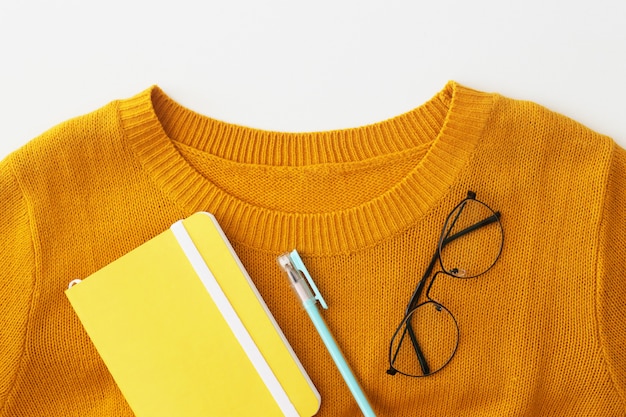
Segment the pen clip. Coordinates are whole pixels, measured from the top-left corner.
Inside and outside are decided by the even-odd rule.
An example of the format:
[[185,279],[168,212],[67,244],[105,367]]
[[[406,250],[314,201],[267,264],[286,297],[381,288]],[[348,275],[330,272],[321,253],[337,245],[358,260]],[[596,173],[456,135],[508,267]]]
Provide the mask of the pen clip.
[[294,268],[300,271],[304,275],[308,282],[314,294],[315,299],[319,301],[321,305],[324,309],[328,309],[327,303],[325,301],[307,269],[298,252],[294,249],[289,253],[289,257]]

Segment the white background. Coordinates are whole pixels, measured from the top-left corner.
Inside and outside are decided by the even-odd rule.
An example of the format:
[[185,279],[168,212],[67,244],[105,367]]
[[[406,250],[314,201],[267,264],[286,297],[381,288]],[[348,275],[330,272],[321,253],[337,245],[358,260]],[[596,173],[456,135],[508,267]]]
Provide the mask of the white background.
[[222,0],[218,1],[111,0],[96,2],[86,0],[0,1],[0,153],[2,157],[60,121],[94,110],[114,99],[131,96],[156,83],[183,105],[218,119],[270,130],[305,131],[353,127],[382,120],[412,109],[432,97],[450,78],[478,90],[499,92],[510,97],[535,101],[616,139],[622,146],[626,146],[626,2],[622,0],[520,0],[347,1],[343,0],[291,1]]

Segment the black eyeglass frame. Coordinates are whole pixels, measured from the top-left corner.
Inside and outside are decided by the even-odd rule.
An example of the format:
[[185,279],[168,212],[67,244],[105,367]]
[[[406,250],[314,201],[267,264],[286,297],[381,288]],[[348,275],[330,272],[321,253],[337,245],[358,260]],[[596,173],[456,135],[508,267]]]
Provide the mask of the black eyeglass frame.
[[[500,220],[501,213],[492,209],[485,203],[476,199],[476,193],[468,190],[467,197],[454,207],[447,217],[438,240],[438,246],[425,272],[416,287],[407,305],[403,319],[392,337],[389,348],[389,368],[386,372],[390,375],[401,374],[412,377],[425,377],[434,374],[447,366],[456,353],[460,336],[460,331],[457,320],[451,312],[444,306],[430,297],[430,291],[438,275],[443,274],[462,279],[474,278],[483,274],[493,267],[501,255],[504,243],[504,231]],[[495,222],[499,225],[501,236],[501,240],[498,251],[493,261],[486,269],[475,275],[463,276],[458,269],[454,268],[448,271],[445,267],[441,258],[442,249],[448,244],[459,238]],[[456,328],[457,342],[450,356],[440,368],[432,372],[420,346],[409,319],[413,312],[423,306],[432,303],[437,310],[444,309],[452,319]],[[411,375],[396,369],[393,365],[407,334],[408,334],[422,371],[423,375]],[[490,211],[492,215],[466,228],[451,235],[450,234],[463,209],[469,200],[479,203]],[[441,268],[434,274],[426,289],[425,300],[421,303],[417,304],[427,282],[433,271],[438,260]],[[394,342],[400,331],[404,331],[396,349],[393,353]],[[455,218],[451,217],[456,213]]]

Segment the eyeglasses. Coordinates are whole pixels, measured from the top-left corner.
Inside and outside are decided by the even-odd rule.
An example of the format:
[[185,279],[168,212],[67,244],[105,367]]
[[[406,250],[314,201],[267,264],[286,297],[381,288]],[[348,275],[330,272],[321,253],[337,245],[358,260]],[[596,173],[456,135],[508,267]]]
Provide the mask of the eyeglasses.
[[[501,254],[504,240],[504,232],[500,220],[501,214],[477,199],[475,192],[469,191],[466,197],[448,214],[439,238],[437,250],[412,295],[405,311],[404,317],[391,339],[389,350],[389,360],[390,366],[386,373],[393,375],[399,373],[413,377],[424,377],[434,374],[446,366],[453,358],[458,348],[460,332],[457,320],[445,306],[431,298],[430,291],[437,277],[443,275],[461,279],[476,278],[488,271],[496,262]],[[441,269],[432,275],[434,268],[438,262]],[[420,300],[426,286],[424,298]]]

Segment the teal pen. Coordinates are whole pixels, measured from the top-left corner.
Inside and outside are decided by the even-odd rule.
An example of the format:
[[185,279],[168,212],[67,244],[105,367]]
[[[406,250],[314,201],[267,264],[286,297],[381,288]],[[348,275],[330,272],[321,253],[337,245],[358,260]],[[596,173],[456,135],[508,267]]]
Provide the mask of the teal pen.
[[308,314],[332,358],[365,417],[376,417],[375,413],[372,408],[365,394],[344,357],[332,334],[328,328],[317,306],[318,301],[324,309],[328,308],[326,303],[305,266],[297,251],[293,250],[278,257],[278,263],[286,274],[294,290],[302,302],[305,310]]

